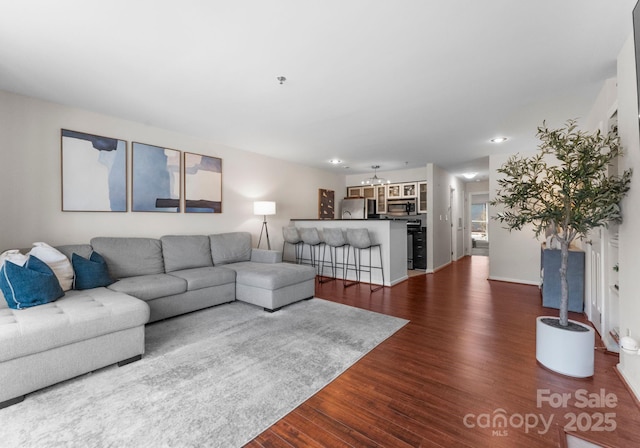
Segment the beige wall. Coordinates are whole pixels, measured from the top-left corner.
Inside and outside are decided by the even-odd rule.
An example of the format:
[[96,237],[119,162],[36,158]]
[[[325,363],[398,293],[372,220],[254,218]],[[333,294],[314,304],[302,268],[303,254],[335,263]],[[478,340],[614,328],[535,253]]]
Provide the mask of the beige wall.
[[[54,245],[86,242],[96,235],[157,237],[167,234],[205,234],[238,230],[254,233],[254,245],[260,232],[262,219],[252,214],[252,200],[276,200],[278,214],[268,218],[272,247],[280,249],[282,244],[281,228],[292,218],[317,218],[318,188],[335,189],[338,198],[345,187],[344,176],[290,163],[139,123],[102,115],[0,91],[0,134],[2,138],[0,152],[0,207],[1,213],[0,250],[29,247],[34,241],[44,241]],[[199,214],[144,212],[111,213],[107,212],[61,212],[60,132],[61,128],[123,139],[129,142],[129,163],[131,155],[130,144],[134,141],[223,158],[223,214]]]

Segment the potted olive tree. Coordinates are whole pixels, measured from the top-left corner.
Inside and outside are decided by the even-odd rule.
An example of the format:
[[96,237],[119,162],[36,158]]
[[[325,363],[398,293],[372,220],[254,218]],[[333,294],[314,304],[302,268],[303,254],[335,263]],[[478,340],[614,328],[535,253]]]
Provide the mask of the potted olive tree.
[[492,204],[505,207],[494,218],[505,225],[508,230],[520,230],[527,226],[532,226],[536,237],[550,233],[560,246],[560,276],[561,294],[559,317],[538,317],[536,331],[536,357],[541,364],[550,369],[570,376],[583,377],[593,376],[593,368],[595,335],[592,328],[568,319],[569,297],[567,273],[570,246],[575,240],[584,238],[592,229],[620,221],[622,217],[619,204],[629,189],[631,170],[626,171],[620,176],[608,173],[608,169],[614,159],[622,154],[616,127],[606,134],[599,132],[587,133],[579,130],[576,120],[568,120],[563,128],[550,130],[544,121],[536,134],[540,141],[538,154],[528,158],[513,155],[497,171],[503,175],[498,181],[498,190]]

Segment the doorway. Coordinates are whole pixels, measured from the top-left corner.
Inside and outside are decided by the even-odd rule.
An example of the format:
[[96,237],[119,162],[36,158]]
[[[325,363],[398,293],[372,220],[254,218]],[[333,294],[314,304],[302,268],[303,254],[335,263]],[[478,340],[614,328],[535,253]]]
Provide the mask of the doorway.
[[471,255],[485,256],[489,256],[489,244],[490,244],[488,228],[489,193],[471,193],[469,204],[469,221]]

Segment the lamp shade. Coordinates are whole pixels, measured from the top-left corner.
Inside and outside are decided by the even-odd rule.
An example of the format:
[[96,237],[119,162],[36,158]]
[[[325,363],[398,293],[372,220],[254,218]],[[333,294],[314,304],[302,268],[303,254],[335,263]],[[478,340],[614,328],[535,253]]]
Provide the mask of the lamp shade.
[[276,215],[276,202],[272,201],[255,201],[253,204],[254,215]]

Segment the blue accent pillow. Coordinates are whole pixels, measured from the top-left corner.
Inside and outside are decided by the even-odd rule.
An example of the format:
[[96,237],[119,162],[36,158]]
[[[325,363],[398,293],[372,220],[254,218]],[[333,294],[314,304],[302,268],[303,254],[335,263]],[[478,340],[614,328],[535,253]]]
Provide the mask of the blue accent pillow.
[[113,283],[114,281],[109,274],[106,262],[101,255],[94,251],[91,254],[89,260],[75,253],[72,254],[72,264],[75,274],[73,287],[77,290],[81,290],[107,286]]
[[49,266],[35,256],[30,256],[24,266],[20,266],[9,261],[5,262],[0,271],[0,287],[9,307],[13,309],[23,309],[51,302],[63,296],[64,293],[56,276]]

